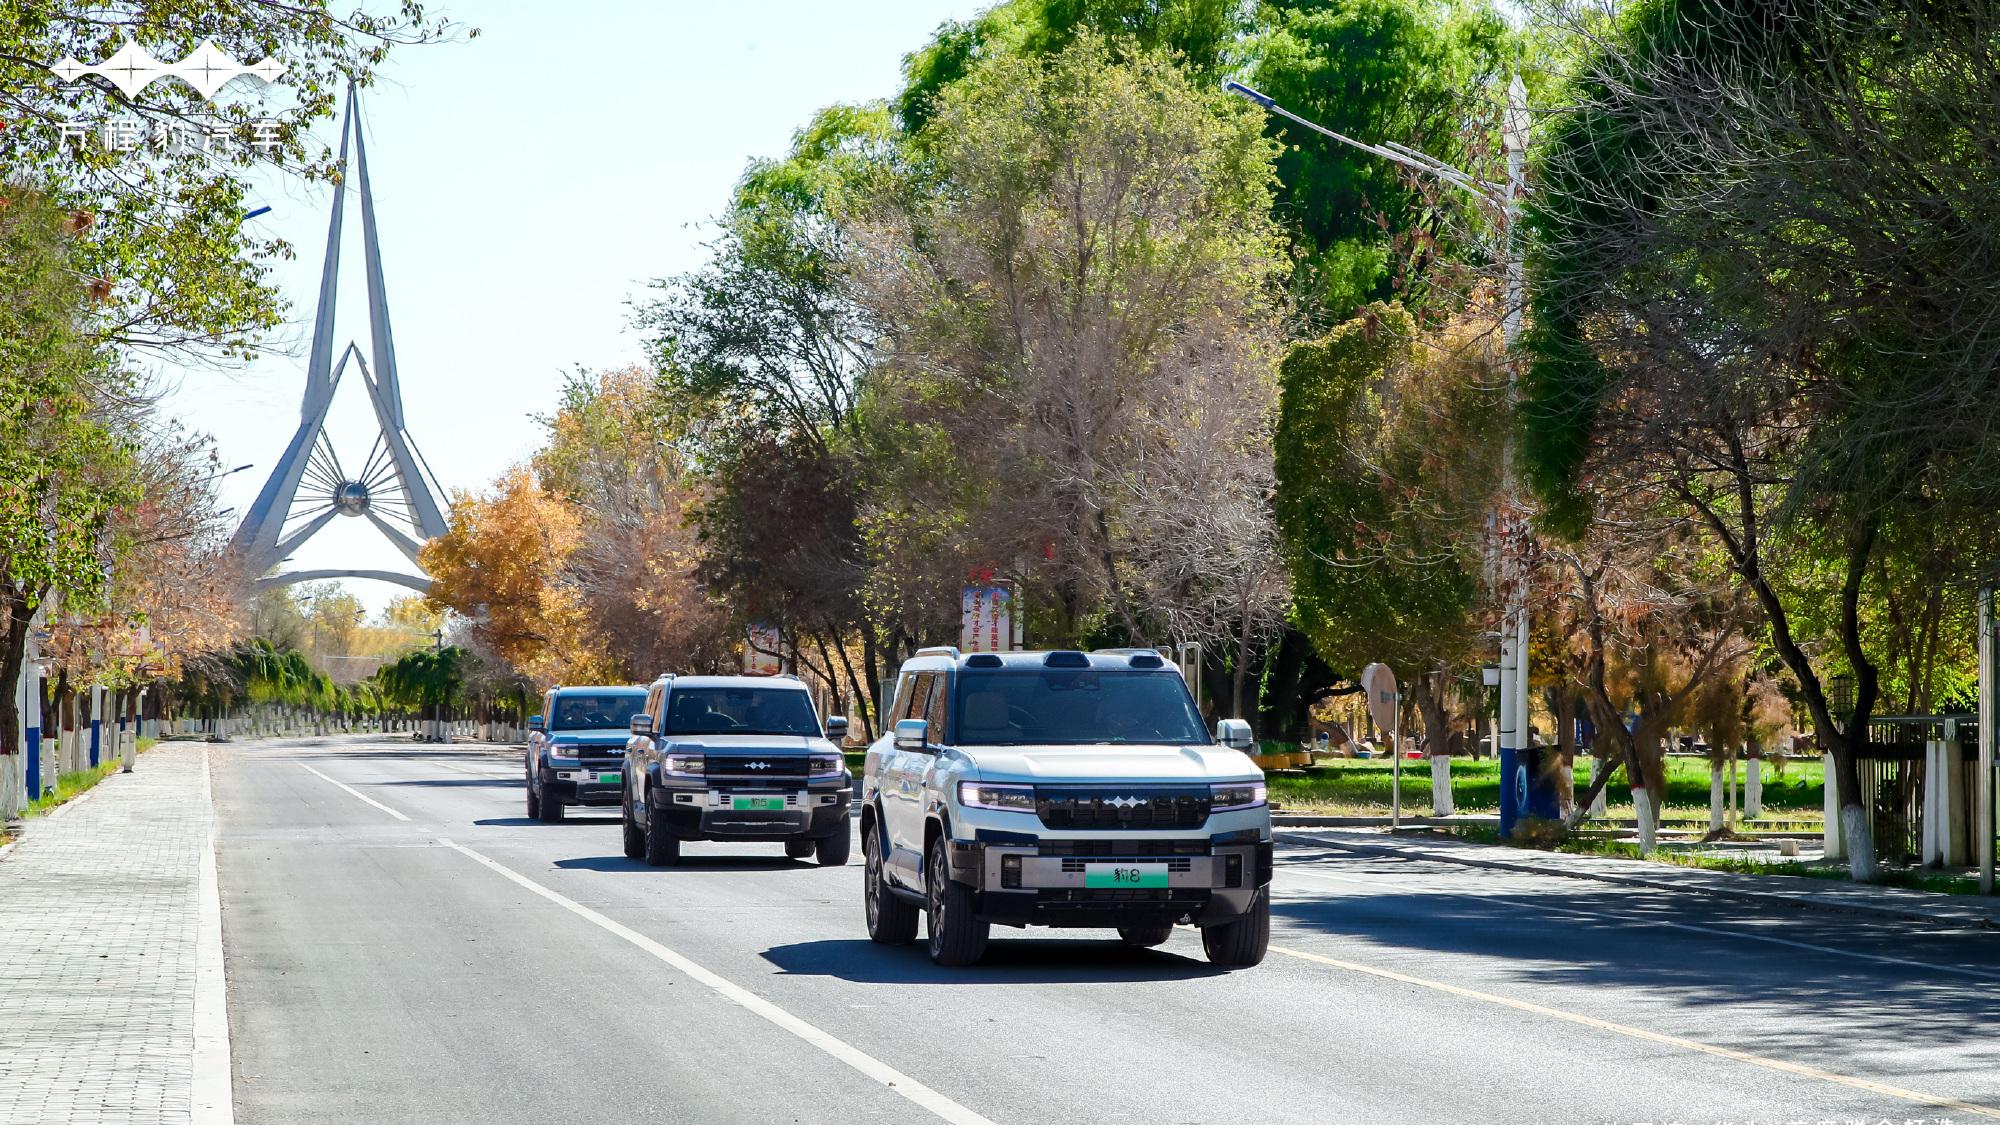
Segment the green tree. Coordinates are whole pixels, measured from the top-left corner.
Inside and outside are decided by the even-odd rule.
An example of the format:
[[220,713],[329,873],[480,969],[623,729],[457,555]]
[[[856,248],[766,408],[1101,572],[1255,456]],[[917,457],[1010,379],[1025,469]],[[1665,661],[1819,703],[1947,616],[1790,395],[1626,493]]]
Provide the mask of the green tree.
[[[1994,137],[2000,135],[1990,4],[1947,8],[1900,0],[1767,4],[1736,0],[1658,0],[1630,8],[1570,94],[1577,107],[1551,130],[1533,210],[1535,302],[1526,390],[1524,463],[1544,502],[1546,526],[1580,535],[1604,500],[1640,494],[1676,508],[1708,537],[1755,600],[1772,650],[1783,663],[1833,760],[1855,877],[1871,874],[1874,848],[1855,767],[1893,662],[1870,618],[1926,612],[1923,584],[1972,584],[2000,538],[1995,354],[2000,351]],[[1837,707],[1828,689],[1833,675],[1853,676],[1853,703]]]
[[1483,525],[1498,479],[1496,404],[1505,381],[1490,316],[1469,315],[1439,333],[1421,334],[1413,317],[1401,307],[1376,303],[1320,339],[1295,343],[1280,367],[1282,402],[1276,441],[1277,493],[1273,504],[1293,579],[1294,619],[1330,666],[1352,679],[1367,662],[1383,661],[1409,682],[1435,751],[1444,749],[1449,716],[1444,687],[1479,647]]
[[[91,330],[96,307],[77,271],[77,236],[85,220],[60,211],[41,193],[0,186],[0,630],[0,684],[14,685],[21,674],[27,639],[36,613],[55,598],[71,613],[97,609],[111,561],[111,544],[105,532],[115,507],[133,497],[134,448],[109,425],[108,413],[132,383]],[[9,753],[18,752],[19,715],[14,691],[0,691],[0,738]]]

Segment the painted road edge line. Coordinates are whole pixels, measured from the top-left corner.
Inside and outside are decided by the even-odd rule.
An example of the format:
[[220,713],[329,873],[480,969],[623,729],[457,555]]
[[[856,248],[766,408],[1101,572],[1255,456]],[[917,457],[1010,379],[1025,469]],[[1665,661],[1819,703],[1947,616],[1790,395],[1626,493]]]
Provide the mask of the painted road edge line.
[[561,907],[656,957],[728,1000],[802,1040],[953,1125],[995,1125],[990,1120],[876,1058],[805,1021],[650,938],[523,875],[482,854],[448,839],[438,838],[438,843],[462,854],[537,895]]
[[399,811],[383,804],[347,785],[336,780],[308,765],[300,763],[301,768],[344,791],[350,795],[402,821],[410,821],[410,817]]
[[1992,1119],[2000,1119],[2000,1109],[1906,1089],[1710,1044],[1621,1024],[1594,1017],[1314,953],[1271,945],[1270,952],[1473,1000],[1489,1003],[1658,1044],[1687,1050],[1925,1105],[1946,1108]]
[[232,1055],[228,1015],[218,874],[214,841],[217,824],[212,794],[211,751],[204,747],[202,758],[202,803],[208,823],[202,837],[200,853],[191,1060],[191,1122],[195,1125],[234,1125]]

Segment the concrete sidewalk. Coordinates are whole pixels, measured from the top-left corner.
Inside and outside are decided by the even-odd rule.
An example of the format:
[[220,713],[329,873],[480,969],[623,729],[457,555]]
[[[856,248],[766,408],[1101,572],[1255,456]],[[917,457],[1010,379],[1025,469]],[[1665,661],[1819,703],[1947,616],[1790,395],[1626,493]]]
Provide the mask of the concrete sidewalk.
[[22,839],[0,859],[0,1122],[231,1122],[228,1044],[206,751],[201,745],[164,745],[141,757],[133,774],[115,774],[74,803],[24,823]]
[[1492,869],[1576,878],[1703,894],[1794,909],[1830,910],[1961,927],[2000,929],[2000,898],[1951,895],[1798,876],[1741,874],[1614,857],[1578,855],[1434,838],[1415,838],[1362,829],[1279,830],[1282,839],[1366,853]]

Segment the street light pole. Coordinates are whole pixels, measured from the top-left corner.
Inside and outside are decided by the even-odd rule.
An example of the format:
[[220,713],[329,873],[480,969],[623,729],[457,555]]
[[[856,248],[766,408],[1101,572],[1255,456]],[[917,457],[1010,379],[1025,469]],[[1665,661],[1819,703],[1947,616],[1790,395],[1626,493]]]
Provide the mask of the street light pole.
[[[1510,410],[1518,395],[1517,367],[1512,356],[1520,331],[1525,295],[1525,267],[1512,242],[1525,189],[1525,152],[1530,121],[1519,75],[1512,77],[1501,128],[1509,178],[1505,184],[1484,180],[1412,148],[1392,142],[1377,145],[1346,136],[1287,110],[1267,95],[1236,81],[1226,82],[1225,88],[1284,118],[1349,147],[1414,170],[1475,196],[1500,222],[1506,293],[1502,324],[1507,360],[1507,387]],[[1520,758],[1528,746],[1529,686],[1527,574],[1520,547],[1525,530],[1517,479],[1512,427],[1504,437],[1502,499],[1492,521],[1499,559],[1496,576],[1504,601],[1500,632],[1500,745],[1496,749],[1502,765],[1502,831],[1510,831],[1515,817],[1529,804],[1530,777],[1516,775],[1528,767]]]

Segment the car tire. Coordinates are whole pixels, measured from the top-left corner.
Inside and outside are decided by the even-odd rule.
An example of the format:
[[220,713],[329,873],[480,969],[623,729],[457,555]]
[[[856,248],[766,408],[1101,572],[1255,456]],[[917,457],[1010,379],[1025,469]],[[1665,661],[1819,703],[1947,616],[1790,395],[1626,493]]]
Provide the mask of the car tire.
[[531,768],[526,777],[525,787],[526,793],[526,818],[540,820],[540,803],[534,775]]
[[643,835],[643,859],[649,865],[655,867],[671,866],[677,863],[680,857],[680,840],[671,833],[658,809],[649,805],[647,821]]
[[872,941],[884,944],[907,944],[915,939],[919,918],[919,911],[915,904],[898,897],[889,891],[883,871],[882,839],[880,831],[868,831],[864,840],[864,901],[868,934]]
[[807,838],[795,838],[784,841],[785,850],[788,857],[794,859],[807,859],[815,854],[815,841]]
[[1269,945],[1270,927],[1270,908],[1268,887],[1257,891],[1250,911],[1242,917],[1231,922],[1201,928],[1204,950],[1210,963],[1227,968],[1247,968],[1258,964],[1264,959]]
[[564,807],[560,799],[544,790],[539,794],[538,819],[543,823],[553,824],[562,822],[564,818]]
[[843,830],[834,835],[819,839],[816,843],[816,863],[822,867],[836,867],[848,865],[851,855],[851,834],[843,823]]
[[941,835],[931,842],[926,861],[926,917],[929,952],[933,963],[947,968],[973,965],[984,955],[990,935],[990,924],[974,917],[974,891],[948,877],[947,840]]
[[623,854],[626,858],[636,860],[642,859],[645,854],[645,835],[638,825],[635,816],[628,788],[621,798],[621,819]]
[[1163,944],[1170,938],[1173,928],[1171,923],[1151,925],[1118,927],[1118,933],[1122,941],[1129,946],[1143,948],[1156,947]]

